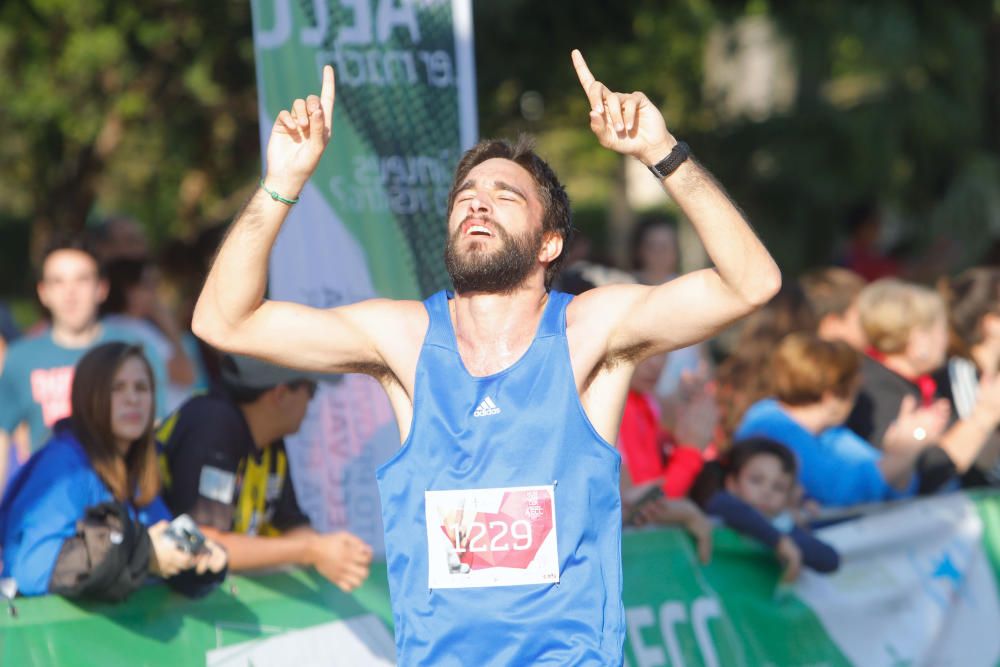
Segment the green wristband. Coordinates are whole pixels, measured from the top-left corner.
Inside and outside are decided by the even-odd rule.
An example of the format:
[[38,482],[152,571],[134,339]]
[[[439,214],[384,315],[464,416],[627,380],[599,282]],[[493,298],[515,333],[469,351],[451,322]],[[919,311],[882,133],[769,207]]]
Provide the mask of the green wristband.
[[274,200],[289,205],[293,205],[299,202],[299,198],[291,199],[285,198],[276,191],[268,189],[264,182],[264,178],[260,178],[260,187]]

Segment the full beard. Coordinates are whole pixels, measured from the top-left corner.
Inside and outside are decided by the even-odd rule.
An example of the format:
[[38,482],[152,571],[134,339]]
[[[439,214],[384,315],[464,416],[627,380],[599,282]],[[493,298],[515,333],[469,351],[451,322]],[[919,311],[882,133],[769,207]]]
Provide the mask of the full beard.
[[490,225],[502,243],[501,247],[491,252],[482,248],[483,243],[472,243],[463,255],[458,246],[462,238],[461,226],[449,238],[445,250],[445,265],[457,293],[481,292],[499,294],[509,294],[523,285],[536,265],[538,252],[541,247],[543,236],[541,228],[535,233],[528,232],[518,238],[514,236],[495,223]]

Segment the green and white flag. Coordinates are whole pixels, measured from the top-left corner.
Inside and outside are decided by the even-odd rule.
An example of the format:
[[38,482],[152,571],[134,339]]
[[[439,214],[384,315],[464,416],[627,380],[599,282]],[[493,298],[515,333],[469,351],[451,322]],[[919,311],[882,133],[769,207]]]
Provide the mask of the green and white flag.
[[962,494],[908,504],[892,511],[826,529],[821,535],[839,548],[845,563],[834,577],[806,576],[795,589],[795,594],[813,610],[828,634],[852,664],[876,667],[996,665],[1000,654],[1000,609],[995,578],[982,544],[983,523],[974,503]]
[[1000,557],[1000,495],[992,494],[978,498],[960,494],[909,502],[817,532],[841,554],[842,564],[838,572],[825,576],[805,570],[795,586],[778,585],[779,568],[774,555],[749,539],[728,531],[716,531],[712,563],[700,566],[686,536],[662,531],[627,534],[623,547],[627,623],[626,664],[635,667],[747,666],[752,667],[992,667],[1000,664],[1000,604],[997,587]]
[[[271,257],[269,297],[328,308],[378,296],[419,299],[449,285],[442,258],[446,232],[446,205],[451,176],[462,151],[473,144],[477,136],[470,0],[252,0],[262,147],[266,145],[275,116],[295,99],[319,91],[322,66],[332,63],[336,72],[336,97],[332,139],[318,168],[286,221]],[[350,529],[382,552],[382,529],[373,470],[399,447],[398,433],[388,402],[379,386],[370,378],[351,374],[338,383],[326,384],[311,406],[301,432],[288,443],[300,503],[319,529]]]

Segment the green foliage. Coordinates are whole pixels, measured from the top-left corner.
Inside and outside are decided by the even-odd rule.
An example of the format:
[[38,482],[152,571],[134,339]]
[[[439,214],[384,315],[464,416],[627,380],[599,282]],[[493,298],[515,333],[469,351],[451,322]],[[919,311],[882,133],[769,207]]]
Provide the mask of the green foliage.
[[234,195],[252,179],[260,161],[249,5],[243,1],[154,0],[138,3],[110,0],[27,0],[0,6],[0,100],[0,123],[5,129],[5,141],[0,144],[0,217],[31,221],[35,248],[55,229],[80,229],[96,211],[131,213],[144,222],[156,239],[188,232],[231,215]]
[[[490,25],[490,30],[477,30],[477,72],[483,134],[535,131],[578,203],[607,203],[616,168],[592,139],[587,145],[586,103],[569,65],[568,50],[579,46],[598,77],[619,91],[644,90],[664,111],[675,134],[685,138],[741,205],[790,273],[831,260],[847,210],[859,200],[875,199],[901,220],[900,239],[912,243],[918,252],[950,240],[949,251],[933,268],[942,270],[978,260],[985,248],[984,237],[1000,236],[997,202],[1000,165],[1000,13],[996,2],[916,3],[902,1],[833,3],[732,3],[680,0],[668,3],[634,0],[613,5],[553,0],[544,3],[510,0],[477,4],[476,25]],[[706,89],[705,50],[714,30],[734,25],[749,15],[768,19],[790,48],[796,88],[792,106],[763,116],[730,116]],[[516,102],[525,90],[539,91],[545,102],[545,118],[529,121],[520,115]]]
[[[601,209],[608,210],[621,171],[618,159],[599,147],[588,131],[587,103],[570,66],[569,50],[580,47],[598,76],[620,91],[643,90],[663,109],[674,132],[687,140],[743,207],[790,273],[829,259],[847,209],[857,201],[872,197],[898,215],[903,236],[919,247],[939,248],[942,235],[964,242],[941,257],[954,265],[974,261],[987,245],[981,238],[1000,233],[997,186],[1000,169],[1000,3],[994,0],[956,2],[860,1],[843,3],[692,0],[623,0],[614,4],[565,0],[491,0],[474,3],[480,127],[484,136],[532,132],[567,183],[584,227],[601,240]],[[260,164],[250,7],[246,0],[86,0],[23,0],[0,4],[0,122],[5,130],[0,147],[0,227],[30,223],[35,248],[53,229],[79,229],[97,212],[127,212],[145,222],[155,241],[192,232],[230,217],[254,182]],[[796,86],[790,104],[765,113],[732,113],[707,84],[706,52],[711,40],[749,18],[770,23],[788,47]],[[24,261],[25,248],[4,244],[2,261],[10,267]],[[0,292],[28,289],[5,281]]]

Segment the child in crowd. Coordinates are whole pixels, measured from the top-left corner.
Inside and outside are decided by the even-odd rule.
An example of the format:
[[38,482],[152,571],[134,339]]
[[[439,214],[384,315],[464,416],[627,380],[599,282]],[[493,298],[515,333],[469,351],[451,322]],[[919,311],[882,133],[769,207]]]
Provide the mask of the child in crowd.
[[706,466],[694,489],[694,495],[709,515],[720,518],[726,525],[759,541],[773,549],[785,567],[784,581],[796,579],[803,564],[818,572],[829,573],[839,568],[839,556],[834,549],[797,525],[793,517],[795,508],[797,468],[796,458],[789,449],[777,442],[761,438],[737,441],[722,459]]
[[[705,450],[711,447],[717,421],[714,393],[706,388],[707,378],[704,373],[684,374],[676,398],[678,413],[673,432],[662,425],[660,404],[655,391],[669,357],[664,353],[647,358],[637,366],[631,379],[616,446],[622,457],[621,476],[622,513],[625,526],[639,526],[648,524],[680,526],[693,537],[699,560],[706,564],[710,561],[712,548],[712,524],[699,507],[685,497],[701,469]],[[610,268],[587,262],[579,262],[563,273],[561,289],[578,295],[599,285],[634,282],[632,277]]]

